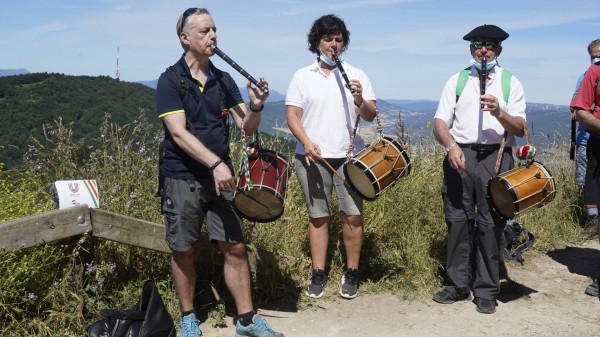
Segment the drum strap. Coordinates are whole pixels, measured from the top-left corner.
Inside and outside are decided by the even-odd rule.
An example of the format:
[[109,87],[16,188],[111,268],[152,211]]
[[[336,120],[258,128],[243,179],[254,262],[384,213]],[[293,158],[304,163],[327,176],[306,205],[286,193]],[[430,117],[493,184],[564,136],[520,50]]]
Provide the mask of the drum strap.
[[[360,115],[357,115],[354,127],[350,138],[350,142],[349,147],[346,153],[346,158],[347,156],[346,163],[350,161],[354,147],[354,143],[358,127],[360,120]],[[376,105],[375,108],[376,116],[375,114],[377,125],[377,131],[380,138],[383,138],[383,130],[380,118],[380,115]]]
[[[500,144],[500,148],[498,154],[494,171],[495,176],[499,174],[500,167],[503,153],[507,136],[508,136],[508,132],[506,130],[503,135],[503,137]],[[528,130],[527,122],[523,122],[524,132],[526,139],[527,146],[528,145],[530,145],[530,138]]]

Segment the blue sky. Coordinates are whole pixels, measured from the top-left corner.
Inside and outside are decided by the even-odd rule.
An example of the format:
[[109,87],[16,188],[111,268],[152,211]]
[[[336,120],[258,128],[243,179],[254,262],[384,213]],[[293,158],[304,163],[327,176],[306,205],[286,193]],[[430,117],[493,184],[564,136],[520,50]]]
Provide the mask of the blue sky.
[[[295,70],[312,62],[314,57],[307,49],[306,34],[313,21],[321,15],[332,13],[344,19],[351,33],[350,46],[344,58],[351,64],[364,70],[370,78],[378,98],[438,100],[443,86],[449,76],[467,66],[470,57],[468,43],[461,38],[473,28],[482,24],[496,24],[510,33],[498,62],[522,81],[528,102],[560,104],[568,104],[577,78],[590,65],[586,49],[590,41],[600,37],[600,12],[595,1],[571,0],[438,1],[418,0],[327,1],[295,0],[194,1],[182,0],[16,0],[2,2],[0,18],[0,69],[24,68],[32,72],[54,72],[70,75],[115,76],[117,47],[119,51],[119,68],[122,81],[152,80],[180,57],[182,51],[175,32],[177,17],[188,7],[205,7],[210,10],[217,26],[219,47],[254,77],[265,76],[272,89],[284,94]],[[232,73],[241,87],[246,81],[216,56],[212,59],[217,66]]]

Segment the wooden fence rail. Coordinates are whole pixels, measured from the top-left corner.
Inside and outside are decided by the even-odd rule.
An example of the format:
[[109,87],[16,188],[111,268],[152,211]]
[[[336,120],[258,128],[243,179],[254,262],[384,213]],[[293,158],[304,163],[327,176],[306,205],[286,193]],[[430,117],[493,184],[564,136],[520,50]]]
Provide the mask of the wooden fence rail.
[[0,223],[0,255],[8,253],[22,248],[35,246],[74,236],[81,235],[87,233],[93,236],[148,249],[169,253],[170,251],[165,240],[165,226],[153,222],[142,220],[103,210],[91,208],[84,204],[64,209],[54,210]]

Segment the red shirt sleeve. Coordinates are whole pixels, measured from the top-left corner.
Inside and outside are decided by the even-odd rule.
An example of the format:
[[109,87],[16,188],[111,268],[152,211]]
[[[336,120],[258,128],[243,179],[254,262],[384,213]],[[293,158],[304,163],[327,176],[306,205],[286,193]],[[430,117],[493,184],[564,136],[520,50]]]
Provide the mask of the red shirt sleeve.
[[584,110],[592,112],[592,107],[594,104],[593,115],[600,119],[600,86],[596,87],[596,80],[600,74],[599,75],[598,65],[592,64],[588,69],[576,94],[571,102],[570,107],[579,110]]

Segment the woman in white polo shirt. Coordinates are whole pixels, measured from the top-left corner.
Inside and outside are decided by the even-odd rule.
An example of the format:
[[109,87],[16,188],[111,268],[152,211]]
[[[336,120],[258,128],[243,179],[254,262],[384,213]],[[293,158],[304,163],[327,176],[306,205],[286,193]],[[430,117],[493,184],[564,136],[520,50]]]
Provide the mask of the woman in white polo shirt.
[[[354,298],[357,294],[359,278],[359,262],[363,239],[363,200],[339,178],[329,167],[336,169],[339,175],[343,175],[343,167],[357,116],[367,121],[374,120],[376,112],[376,99],[369,80],[365,73],[343,61],[343,54],[348,48],[350,34],[343,20],[336,16],[329,14],[315,20],[308,34],[309,51],[317,55],[316,61],[296,71],[289,86],[286,97],[287,119],[290,130],[297,139],[295,166],[300,184],[307,204],[309,216],[309,235],[312,264],[312,274],[311,283],[304,293],[313,298],[322,297],[327,279],[325,272],[329,231],[329,223],[334,211],[332,204],[332,192],[335,187],[338,199],[339,211],[343,226],[343,239],[346,251],[346,268],[341,283],[340,295],[345,298]],[[351,153],[355,154],[364,148],[364,143],[357,130]],[[336,56],[344,69],[340,69],[335,61]],[[347,75],[345,80],[344,71]]]

